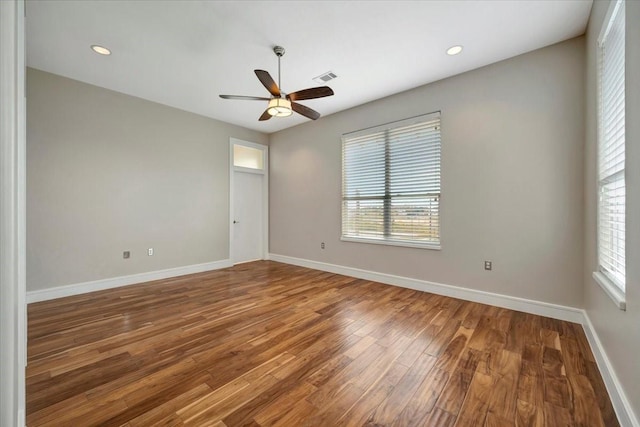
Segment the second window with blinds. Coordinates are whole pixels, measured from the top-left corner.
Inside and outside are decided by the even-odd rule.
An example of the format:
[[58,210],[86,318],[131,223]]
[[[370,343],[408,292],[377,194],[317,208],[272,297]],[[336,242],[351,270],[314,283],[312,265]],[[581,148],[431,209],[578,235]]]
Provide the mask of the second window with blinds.
[[625,37],[625,1],[619,0],[610,3],[609,11],[598,41],[598,169],[598,232],[597,236],[598,246],[598,271],[594,273],[594,277],[607,293],[616,303],[620,309],[625,309],[626,256],[625,251],[626,228],[625,223],[626,190],[625,177]]
[[440,113],[436,112],[343,135],[342,192],[342,240],[434,249],[440,249],[440,160],[441,156]]

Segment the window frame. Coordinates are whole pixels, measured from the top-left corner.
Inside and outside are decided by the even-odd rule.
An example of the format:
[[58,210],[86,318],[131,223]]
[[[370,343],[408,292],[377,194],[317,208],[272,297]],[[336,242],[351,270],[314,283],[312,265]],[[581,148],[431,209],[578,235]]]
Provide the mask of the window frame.
[[[441,111],[437,111],[430,113],[371,127],[356,131],[343,134],[341,139],[342,159],[341,218],[341,241],[403,247],[436,250],[442,250],[442,224],[441,220],[442,192],[441,184],[442,180],[441,172],[442,156],[442,150]],[[437,128],[438,134],[438,194],[437,192],[438,202],[437,214],[438,219],[437,230],[438,238],[437,242],[429,241],[409,240],[368,237],[358,237],[345,235],[344,211],[345,207],[345,144],[346,140],[361,136],[372,135],[376,133],[396,130],[417,124],[437,120],[438,120]],[[389,220],[390,211],[385,207],[383,215],[383,222],[386,224]],[[385,181],[389,173],[388,165],[385,169]],[[392,203],[394,197],[389,196],[388,203]],[[372,196],[370,200],[377,199]],[[383,200],[386,200],[386,193]],[[385,141],[386,145],[390,141]]]
[[[625,178],[626,164],[623,165],[621,170],[617,170],[605,176],[601,176],[602,160],[601,154],[605,143],[605,116],[604,105],[603,82],[604,64],[606,60],[606,42],[609,35],[619,13],[623,13],[622,20],[626,19],[624,0],[615,0],[610,5],[597,41],[597,68],[596,72],[597,90],[597,119],[596,164],[596,201],[597,205],[596,232],[596,246],[597,270],[592,275],[595,281],[599,285],[621,310],[626,310],[625,290],[626,286],[626,254],[624,254],[625,271],[623,277],[624,281],[620,282],[615,273],[608,270],[601,261],[602,252],[601,231],[603,202],[602,201],[603,187],[614,182],[622,181],[622,187],[625,191],[624,214],[624,219],[626,223],[626,182]],[[621,61],[623,65],[626,60],[626,53],[623,48],[622,58],[616,57],[610,61]],[[625,25],[623,39],[626,46],[626,22],[623,21]],[[626,100],[624,100],[622,116],[624,120],[626,105]],[[623,81],[622,97],[625,95],[624,82],[626,75]],[[626,226],[623,238],[626,242]],[[625,150],[626,140],[623,144],[623,153]]]

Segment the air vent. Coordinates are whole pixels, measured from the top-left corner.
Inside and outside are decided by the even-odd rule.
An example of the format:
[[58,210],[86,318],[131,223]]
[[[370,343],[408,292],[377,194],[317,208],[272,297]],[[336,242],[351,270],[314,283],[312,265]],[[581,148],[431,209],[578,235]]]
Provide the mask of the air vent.
[[337,75],[331,71],[328,71],[312,79],[318,83],[323,84],[327,82],[336,78],[337,78]]

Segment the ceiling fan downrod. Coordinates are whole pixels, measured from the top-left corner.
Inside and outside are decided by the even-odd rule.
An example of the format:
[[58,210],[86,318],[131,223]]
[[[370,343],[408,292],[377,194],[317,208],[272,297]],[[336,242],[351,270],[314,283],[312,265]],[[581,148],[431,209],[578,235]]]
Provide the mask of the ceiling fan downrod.
[[275,46],[273,49],[274,53],[277,55],[278,59],[278,87],[282,89],[281,80],[281,58],[285,53],[285,49],[281,46]]

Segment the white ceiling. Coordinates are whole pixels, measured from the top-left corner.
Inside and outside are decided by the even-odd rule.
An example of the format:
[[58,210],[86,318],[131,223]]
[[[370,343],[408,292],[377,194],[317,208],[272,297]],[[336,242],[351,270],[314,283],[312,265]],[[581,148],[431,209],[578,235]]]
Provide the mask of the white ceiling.
[[[266,69],[277,81],[277,59],[271,50],[274,45],[284,45],[286,53],[282,60],[282,91],[289,92],[320,85],[311,79],[331,69],[339,77],[329,83],[336,94],[332,97],[300,102],[326,115],[508,58],[583,34],[592,5],[592,0],[401,1],[88,1],[28,0],[27,5],[27,62],[29,66],[256,130],[270,133],[308,121],[300,115],[257,122],[267,104],[263,101],[220,100],[219,94],[269,96],[253,73],[253,69]],[[112,56],[99,56],[89,49],[93,43],[112,49]],[[459,56],[446,56],[446,48],[457,44],[465,45]]]

